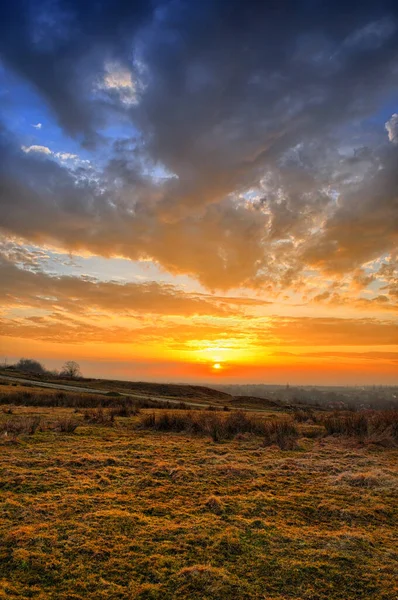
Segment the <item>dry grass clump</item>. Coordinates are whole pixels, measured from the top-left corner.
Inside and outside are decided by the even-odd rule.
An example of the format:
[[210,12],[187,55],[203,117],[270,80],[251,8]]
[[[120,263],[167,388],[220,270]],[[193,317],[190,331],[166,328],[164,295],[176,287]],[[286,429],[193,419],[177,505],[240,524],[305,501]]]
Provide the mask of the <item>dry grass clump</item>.
[[212,495],[206,500],[205,505],[205,507],[210,511],[216,514],[221,515],[224,511],[224,505],[220,499],[213,495]]
[[39,416],[17,416],[8,419],[0,423],[0,434],[11,439],[16,439],[22,435],[27,435],[32,436],[38,431],[53,431],[65,433],[73,433],[79,425],[79,421],[72,418],[63,418],[51,421],[44,419],[44,420]]
[[320,438],[325,436],[325,429],[323,425],[318,425],[309,423],[305,423],[300,426],[300,432],[302,436],[306,438],[313,439]]
[[271,445],[276,444],[282,449],[287,450],[295,448],[299,433],[295,424],[287,419],[281,419],[279,420],[265,422],[266,427],[265,428],[264,445]]
[[52,427],[51,428],[56,431],[63,433],[70,433],[68,434],[74,433],[78,426],[79,426],[79,422],[75,419],[69,418],[63,418],[65,419],[60,419],[52,423]]
[[[241,585],[223,568],[218,568],[208,565],[195,565],[181,569],[177,575],[178,587],[178,592],[181,596],[189,598],[193,600],[230,600],[235,597],[238,593],[242,593]],[[243,598],[240,594],[238,597]]]
[[314,411],[310,408],[302,408],[298,409],[293,410],[293,418],[296,422],[301,423],[316,423],[317,421],[316,415],[315,415]]
[[0,424],[0,433],[7,436],[16,437],[23,434],[29,435],[33,435],[39,428],[42,424],[41,417],[23,417],[21,418],[14,418],[8,419]]
[[228,558],[234,556],[239,556],[242,552],[242,544],[237,534],[238,533],[231,529],[226,529],[223,533],[216,538],[213,546],[215,551],[222,557]]
[[348,485],[353,487],[364,488],[370,488],[389,487],[394,485],[394,481],[383,473],[383,472],[372,470],[371,471],[359,472],[346,471],[337,476],[335,479],[336,484]]
[[373,411],[368,410],[355,413],[337,412],[328,416],[322,421],[328,435],[344,435],[358,438],[362,440],[367,438],[371,441],[382,443],[398,443],[398,410]]
[[84,418],[88,423],[93,424],[97,424],[107,426],[112,426],[114,423],[114,416],[113,412],[109,410],[105,410],[102,408],[94,408],[85,410],[84,414]]
[[265,445],[275,444],[284,449],[295,447],[294,446],[299,434],[297,428],[290,419],[280,419],[268,421],[241,411],[234,411],[227,414],[214,411],[191,411],[187,412],[167,412],[160,414],[152,413],[144,415],[141,419],[139,426],[143,428],[165,431],[184,432],[195,434],[209,435],[216,442],[226,439],[231,439],[245,433],[257,435],[262,437]]
[[389,439],[398,444],[398,410],[387,410],[383,411],[374,411],[371,421],[370,434],[374,439],[374,441],[381,441]]
[[90,423],[94,423],[97,425],[104,425],[107,427],[112,427],[115,423],[115,417],[132,417],[137,415],[140,413],[140,409],[136,406],[132,406],[127,404],[120,404],[119,406],[115,406],[111,408],[102,408],[101,406],[97,408],[87,408],[84,412],[84,420]]
[[106,426],[113,426],[115,422],[116,417],[126,418],[138,415],[141,412],[137,405],[121,404],[117,405],[117,406],[106,409],[102,407],[87,409],[84,412],[84,418],[88,423]]
[[359,437],[364,437],[368,434],[369,418],[365,412],[351,413],[339,413],[337,412],[325,418],[323,422],[328,435],[343,435]]
[[140,414],[140,409],[137,405],[120,404],[120,405],[113,407],[109,409],[110,414],[114,417],[121,417],[126,418]]

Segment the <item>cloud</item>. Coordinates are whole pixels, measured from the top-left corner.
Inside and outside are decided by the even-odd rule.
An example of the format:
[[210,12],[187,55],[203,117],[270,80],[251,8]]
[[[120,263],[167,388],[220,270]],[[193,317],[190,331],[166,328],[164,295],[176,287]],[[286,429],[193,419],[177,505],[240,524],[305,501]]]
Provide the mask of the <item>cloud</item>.
[[398,114],[394,113],[390,119],[385,123],[385,127],[388,133],[388,137],[389,141],[394,143],[398,143]]
[[277,318],[271,326],[269,334],[258,336],[258,343],[265,344],[268,336],[283,345],[296,346],[356,346],[389,345],[396,346],[398,338],[398,322],[394,321],[371,318],[322,318]]
[[74,160],[78,159],[78,156],[75,154],[64,152],[56,152],[54,155],[55,157],[60,159],[62,161]]
[[[28,307],[49,310],[63,310],[74,315],[93,314],[97,309],[112,314],[130,315],[139,314],[172,315],[187,317],[197,315],[223,317],[244,315],[247,308],[267,304],[260,300],[235,297],[224,297],[186,292],[172,285],[154,282],[134,283],[117,283],[113,281],[106,282],[71,276],[52,276],[37,269],[38,257],[29,253],[16,253],[11,250],[7,258],[6,252],[0,259],[0,276],[2,283],[0,294],[0,300],[3,307]],[[25,268],[18,267],[13,261],[23,262]]]
[[40,262],[44,256],[28,250],[22,251],[10,243],[3,248],[0,260],[0,278],[2,282],[0,294],[2,336],[62,343],[92,343],[145,344],[161,346],[165,352],[190,352],[205,359],[204,350],[213,348],[239,358],[242,348],[247,352],[264,356],[278,348],[278,352],[309,348],[309,352],[299,351],[308,358],[314,357],[315,346],[327,358],[322,348],[329,348],[330,356],[343,356],[341,348],[368,347],[374,352],[373,347],[388,346],[395,348],[398,344],[398,322],[393,319],[363,318],[260,316],[258,310],[267,305],[260,299],[187,292],[173,285],[154,282],[124,283],[112,281],[99,281],[93,278],[49,274],[40,270]]
[[29,11],[22,0],[17,0],[11,5],[1,5],[0,10],[0,52],[5,65],[27,80],[40,92],[51,110],[56,116],[60,125],[71,135],[77,137],[82,136],[85,144],[92,145],[98,142],[101,137],[95,129],[102,123],[101,107],[97,106],[97,111],[90,108],[90,96],[96,74],[80,67],[83,57],[87,57],[87,47],[94,43],[88,61],[90,68],[99,69],[103,61],[104,53],[121,52],[127,37],[131,35],[150,13],[150,6],[146,1],[136,2],[130,6],[126,3],[105,2],[98,5],[91,0],[83,4],[75,0],[45,5],[41,2],[29,1]]
[[398,361],[398,352],[390,351],[366,351],[362,352],[352,351],[339,351],[317,351],[316,353],[308,352],[297,354],[289,352],[278,352],[272,353],[276,356],[287,356],[301,358],[317,358],[329,360],[331,358],[340,359],[344,361],[347,360],[364,360],[373,362],[376,361],[386,361],[394,363]]
[[304,355],[308,354],[301,349],[306,347],[310,349],[308,357],[314,358],[314,347],[318,347],[320,354],[324,352],[321,348],[336,347],[335,351],[329,351],[331,356],[345,353],[343,349],[363,347],[382,346],[390,353],[389,358],[396,354],[398,322],[384,321],[376,319],[308,318],[294,318],[276,317],[266,322],[262,319],[246,322],[244,327],[239,319],[232,321],[216,319],[212,322],[202,317],[177,321],[166,317],[156,321],[131,319],[128,324],[117,324],[112,320],[105,320],[101,314],[96,319],[88,315],[69,313],[56,309],[43,315],[21,316],[9,316],[0,319],[2,336],[49,341],[60,343],[87,343],[91,342],[127,344],[148,344],[163,348],[164,352],[178,351],[200,353],[195,355],[205,359],[207,355],[202,351],[214,349],[216,354],[228,350],[232,357],[240,357],[243,346],[246,353],[256,353],[260,357],[254,363],[269,361],[268,356],[276,351],[299,351]]
[[42,127],[42,123],[38,122],[37,124],[32,124],[32,127],[36,128],[34,129],[39,129],[39,131]]
[[139,100],[139,83],[137,80],[133,80],[133,74],[129,69],[117,63],[106,62],[103,77],[97,84],[96,89],[99,91],[107,92],[111,98],[113,93],[114,94],[119,97],[121,103],[127,106],[137,104]]
[[[243,281],[254,277],[262,254],[261,241],[266,218],[252,209],[237,206],[230,200],[208,206],[203,214],[189,216],[179,221],[164,221],[157,216],[156,197],[159,191],[154,184],[141,175],[123,170],[126,183],[122,186],[109,179],[113,174],[106,174],[107,182],[92,181],[90,171],[83,166],[75,173],[52,161],[38,161],[33,152],[20,154],[5,145],[0,173],[2,188],[0,195],[0,223],[5,230],[34,241],[55,241],[68,249],[86,249],[105,256],[118,255],[134,259],[153,258],[172,272],[190,273],[211,287],[227,288],[237,286]],[[135,196],[135,204],[129,199],[132,192]],[[104,193],[102,183],[109,186]],[[36,209],[31,211],[32,201]]]
[[22,146],[22,150],[26,153],[31,153],[31,152],[35,153],[48,155],[52,155],[52,152],[48,147],[39,145],[33,145],[28,147],[26,146]]
[[69,167],[84,165],[89,165],[91,161],[80,159],[78,155],[66,152],[54,152],[49,148],[45,146],[37,145],[32,145],[30,146],[21,146],[22,151],[27,154],[32,153],[38,156],[43,155],[49,158],[54,158],[60,161],[60,163],[67,163]]
[[364,264],[381,256],[386,255],[393,251],[398,241],[398,217],[397,200],[398,180],[396,167],[398,158],[397,148],[383,150],[380,156],[375,155],[375,165],[369,167],[367,175],[357,183],[347,185],[334,211],[327,217],[318,233],[313,236],[303,248],[303,260],[307,263],[321,268],[328,272],[353,272]]
[[[276,11],[268,4],[238,1],[132,3],[59,2],[51,8],[56,26],[51,31],[17,1],[0,9],[0,23],[9,25],[0,32],[0,51],[6,68],[16,72],[37,90],[65,132],[91,148],[98,161],[93,173],[72,155],[38,146],[27,146],[22,156],[19,141],[7,138],[0,149],[2,164],[0,171],[0,224],[4,231],[33,241],[53,243],[68,250],[86,250],[99,255],[153,260],[173,274],[190,274],[210,289],[227,289],[242,286],[278,292],[299,288],[308,268],[322,273],[325,281],[332,275],[353,276],[366,262],[391,255],[397,243],[397,147],[383,140],[382,131],[369,131],[368,120],[385,102],[397,81],[396,61],[398,52],[397,11],[389,2],[358,3],[343,11],[339,2],[286,2]],[[136,133],[129,144],[125,138],[110,144],[104,131],[116,123],[128,124]],[[63,162],[37,160],[44,154]]]

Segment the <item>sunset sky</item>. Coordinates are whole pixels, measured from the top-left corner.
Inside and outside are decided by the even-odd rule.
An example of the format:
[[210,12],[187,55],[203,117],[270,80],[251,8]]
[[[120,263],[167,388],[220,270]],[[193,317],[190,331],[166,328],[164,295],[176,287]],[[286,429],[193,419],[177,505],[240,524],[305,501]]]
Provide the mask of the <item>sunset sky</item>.
[[263,2],[244,0],[16,0],[0,2],[0,360],[14,361],[23,356],[38,359],[51,369],[70,359],[78,361],[87,376],[166,381],[316,384],[398,384],[398,2],[291,0]]

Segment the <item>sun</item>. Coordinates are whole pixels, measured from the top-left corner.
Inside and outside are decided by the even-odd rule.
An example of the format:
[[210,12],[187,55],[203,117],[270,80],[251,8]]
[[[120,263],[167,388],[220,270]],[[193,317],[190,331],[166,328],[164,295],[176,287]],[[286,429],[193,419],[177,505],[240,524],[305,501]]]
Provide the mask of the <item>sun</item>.
[[220,363],[214,363],[212,367],[215,370],[220,370],[222,367]]

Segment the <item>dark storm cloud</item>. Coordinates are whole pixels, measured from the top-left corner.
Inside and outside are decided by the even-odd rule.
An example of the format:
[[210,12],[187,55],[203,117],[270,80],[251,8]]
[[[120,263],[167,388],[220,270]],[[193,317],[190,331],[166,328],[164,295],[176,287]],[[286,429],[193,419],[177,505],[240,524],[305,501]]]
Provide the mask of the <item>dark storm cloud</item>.
[[16,2],[0,2],[0,56],[2,61],[30,83],[39,91],[58,118],[60,124],[72,136],[81,135],[85,143],[94,143],[98,138],[96,127],[102,123],[101,113],[92,110],[89,103],[90,89],[96,69],[102,69],[101,62],[108,53],[123,55],[129,50],[124,46],[127,40],[150,13],[150,3],[138,0],[86,1],[16,0]]
[[[223,2],[61,2],[48,4],[43,1],[3,3],[0,16],[0,56],[5,65],[33,84],[54,112],[65,131],[87,143],[107,143],[101,128],[119,113],[136,127],[138,137],[131,144],[121,141],[108,150],[114,154],[103,171],[95,177],[82,170],[77,174],[34,152],[24,156],[13,141],[4,142],[0,180],[1,224],[5,230],[29,239],[51,241],[71,249],[86,249],[104,255],[122,255],[133,259],[152,258],[174,273],[189,273],[211,288],[226,288],[240,285],[289,287],[307,264],[332,272],[346,272],[391,251],[397,244],[396,147],[390,142],[382,122],[374,135],[363,135],[367,120],[398,87],[398,30],[396,2],[350,2],[348,7],[337,2]],[[109,63],[118,71],[104,87],[110,92],[106,99],[93,92]],[[127,69],[132,78],[131,103],[123,103],[121,94],[116,93]],[[173,175],[165,180],[150,179],[156,166]]]

